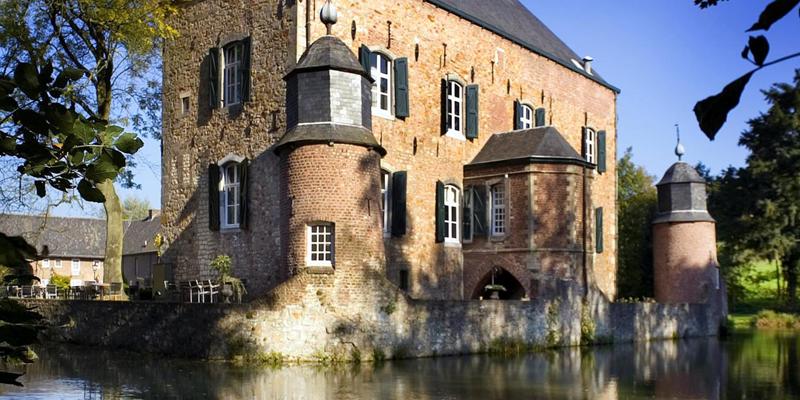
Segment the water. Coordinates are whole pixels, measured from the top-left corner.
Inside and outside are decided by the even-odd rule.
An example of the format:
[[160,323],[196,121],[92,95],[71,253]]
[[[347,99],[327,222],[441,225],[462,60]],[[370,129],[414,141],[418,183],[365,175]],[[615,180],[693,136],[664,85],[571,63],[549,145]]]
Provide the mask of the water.
[[42,359],[28,368],[28,374],[23,378],[24,388],[0,386],[0,399],[168,399],[179,398],[202,399],[574,399],[800,399],[800,334],[794,333],[741,333],[728,340],[696,339],[563,350],[508,358],[485,356],[446,357],[327,368],[308,365],[278,369],[237,367],[229,364],[176,360],[82,347],[64,346],[37,349]]

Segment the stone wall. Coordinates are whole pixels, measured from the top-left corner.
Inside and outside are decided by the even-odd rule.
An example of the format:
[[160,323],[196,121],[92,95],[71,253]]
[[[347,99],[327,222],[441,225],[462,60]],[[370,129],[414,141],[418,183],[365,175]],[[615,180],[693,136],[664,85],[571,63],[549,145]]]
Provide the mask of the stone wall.
[[478,353],[502,343],[523,344],[530,347],[569,346],[580,345],[582,337],[589,341],[617,342],[713,335],[717,333],[719,318],[708,305],[611,304],[596,290],[587,298],[576,285],[563,281],[557,286],[557,298],[528,301],[436,301],[410,300],[377,273],[357,283],[372,290],[347,302],[339,296],[343,282],[336,282],[332,275],[303,273],[292,278],[261,301],[243,305],[25,300],[26,305],[36,307],[53,326],[45,335],[51,340],[194,358],[221,359],[235,357],[279,356],[287,360],[329,361],[334,360],[416,357]]

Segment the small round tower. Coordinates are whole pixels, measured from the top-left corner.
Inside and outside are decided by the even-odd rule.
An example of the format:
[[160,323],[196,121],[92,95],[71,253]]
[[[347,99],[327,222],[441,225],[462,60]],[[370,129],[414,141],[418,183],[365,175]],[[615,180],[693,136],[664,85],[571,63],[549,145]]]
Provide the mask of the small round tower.
[[[707,211],[706,196],[706,182],[692,166],[680,161],[671,166],[657,185],[658,197],[658,211],[653,223],[653,243],[655,300],[661,303],[705,303],[718,297],[721,285],[716,251],[715,221]],[[680,144],[675,154],[683,156],[683,150]]]
[[[339,274],[362,273],[364,268],[382,270],[385,265],[381,221],[380,178],[380,159],[385,153],[371,132],[371,78],[345,43],[333,36],[327,35],[315,41],[286,76],[286,97],[287,131],[273,149],[280,157],[280,187],[282,262],[290,273],[308,270]],[[336,21],[336,10],[327,2],[321,13],[321,20],[330,26]]]

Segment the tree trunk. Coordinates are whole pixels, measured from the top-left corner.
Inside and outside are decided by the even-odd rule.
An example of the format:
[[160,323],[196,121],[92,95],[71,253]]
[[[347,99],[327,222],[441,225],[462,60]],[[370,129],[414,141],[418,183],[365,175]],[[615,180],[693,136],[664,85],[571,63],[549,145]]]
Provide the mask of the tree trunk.
[[798,269],[800,262],[800,248],[797,248],[790,251],[782,260],[784,273],[784,277],[786,288],[786,297],[787,305],[791,310],[795,310],[797,305],[797,287]]
[[[122,265],[123,233],[123,214],[121,202],[116,192],[113,180],[106,180],[97,185],[98,189],[102,192],[106,199],[104,206],[106,213],[106,241],[104,265],[104,283],[123,282]],[[124,292],[120,295],[126,300]]]

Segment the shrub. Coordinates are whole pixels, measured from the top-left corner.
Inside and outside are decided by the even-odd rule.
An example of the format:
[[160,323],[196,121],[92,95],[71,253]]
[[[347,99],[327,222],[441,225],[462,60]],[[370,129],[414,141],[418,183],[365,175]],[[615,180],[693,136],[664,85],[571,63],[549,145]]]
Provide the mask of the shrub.
[[70,278],[66,277],[67,276],[59,275],[54,273],[50,279],[49,284],[54,285],[61,290],[65,290],[69,289],[70,285]]

